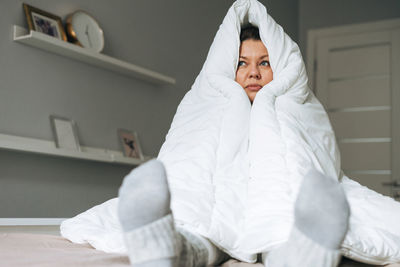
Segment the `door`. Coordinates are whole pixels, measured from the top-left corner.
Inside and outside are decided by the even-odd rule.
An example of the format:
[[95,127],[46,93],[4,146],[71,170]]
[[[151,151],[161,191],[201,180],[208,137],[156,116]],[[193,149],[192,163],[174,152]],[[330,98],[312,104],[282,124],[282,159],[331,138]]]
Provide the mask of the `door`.
[[313,76],[315,80],[314,86],[316,95],[327,111],[334,129],[341,154],[342,169],[346,175],[364,185],[380,193],[400,199],[400,187],[398,183],[400,176],[400,81],[400,27],[396,29],[366,30],[352,32],[348,29],[346,34],[335,34],[317,39],[315,43],[315,63]]

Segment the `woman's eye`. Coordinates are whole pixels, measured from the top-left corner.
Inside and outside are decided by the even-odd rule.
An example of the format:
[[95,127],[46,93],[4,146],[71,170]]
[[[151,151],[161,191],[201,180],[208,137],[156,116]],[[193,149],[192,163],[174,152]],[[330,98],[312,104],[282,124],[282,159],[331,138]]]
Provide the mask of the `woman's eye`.
[[265,66],[269,66],[270,65],[269,61],[262,61],[260,64],[260,65]]
[[243,66],[246,64],[244,61],[239,61],[238,66],[238,67]]

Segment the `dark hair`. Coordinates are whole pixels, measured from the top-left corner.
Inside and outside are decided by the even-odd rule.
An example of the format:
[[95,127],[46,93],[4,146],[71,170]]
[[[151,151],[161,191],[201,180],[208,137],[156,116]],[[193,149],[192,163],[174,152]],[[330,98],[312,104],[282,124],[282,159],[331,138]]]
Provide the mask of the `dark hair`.
[[242,26],[240,36],[240,42],[251,39],[254,40],[261,40],[260,37],[259,32],[259,28],[251,24],[247,24],[247,25]]

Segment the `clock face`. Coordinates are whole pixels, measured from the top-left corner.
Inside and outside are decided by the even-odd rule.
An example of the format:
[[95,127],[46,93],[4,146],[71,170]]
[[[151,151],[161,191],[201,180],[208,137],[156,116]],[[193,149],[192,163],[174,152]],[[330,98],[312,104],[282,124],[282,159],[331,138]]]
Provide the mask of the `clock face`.
[[71,24],[72,28],[75,33],[77,39],[83,47],[98,52],[102,51],[104,44],[104,37],[102,29],[99,26],[95,19],[85,12],[81,11],[76,11],[72,16],[71,20]]

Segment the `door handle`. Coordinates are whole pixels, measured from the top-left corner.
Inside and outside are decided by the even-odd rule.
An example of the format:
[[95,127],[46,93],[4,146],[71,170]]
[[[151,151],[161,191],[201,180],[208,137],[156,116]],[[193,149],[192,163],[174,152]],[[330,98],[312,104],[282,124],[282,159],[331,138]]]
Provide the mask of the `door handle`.
[[385,186],[389,186],[397,188],[400,188],[400,182],[396,180],[397,181],[387,182],[383,182],[382,185]]

